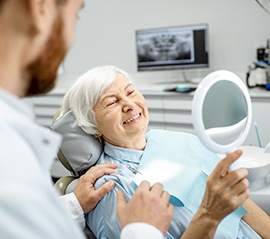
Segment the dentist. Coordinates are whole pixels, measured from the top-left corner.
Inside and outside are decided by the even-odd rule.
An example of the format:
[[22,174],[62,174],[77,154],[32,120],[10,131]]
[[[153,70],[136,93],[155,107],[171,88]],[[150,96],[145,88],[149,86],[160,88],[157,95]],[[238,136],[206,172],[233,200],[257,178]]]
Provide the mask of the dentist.
[[[39,126],[34,122],[34,115],[30,108],[23,102],[22,97],[47,93],[54,87],[57,76],[57,70],[66,53],[73,43],[77,15],[84,5],[83,0],[0,0],[0,120],[0,209],[1,213],[0,226],[0,238],[75,238],[79,239],[85,237],[78,224],[84,225],[84,213],[89,212],[105,194],[114,187],[114,183],[110,181],[105,184],[98,191],[91,187],[99,176],[113,173],[117,165],[111,164],[106,164],[92,168],[80,179],[74,193],[62,198],[71,210],[66,210],[55,191],[51,181],[50,168],[61,140],[59,136],[46,129]],[[168,226],[170,221],[172,212],[166,208],[167,202],[161,202],[157,199],[161,196],[154,191],[155,187],[143,187],[138,192],[136,202],[142,202],[142,196],[149,200],[144,200],[142,210],[147,210],[148,206],[155,206],[163,210],[165,217],[159,220],[164,227]],[[140,216],[135,221],[142,221]],[[155,199],[155,204],[149,199]],[[154,229],[149,224],[145,226]],[[147,223],[148,219],[143,221]]]

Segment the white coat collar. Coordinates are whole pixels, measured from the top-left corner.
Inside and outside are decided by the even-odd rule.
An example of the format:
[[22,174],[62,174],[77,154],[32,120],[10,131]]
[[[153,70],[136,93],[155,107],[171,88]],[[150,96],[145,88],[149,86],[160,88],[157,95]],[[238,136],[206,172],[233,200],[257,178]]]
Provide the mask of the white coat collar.
[[47,128],[37,125],[34,120],[35,119],[33,111],[31,107],[25,102],[21,99],[5,91],[0,89],[0,110],[3,115],[2,119],[4,124],[13,129],[18,135],[18,136],[23,138],[36,156],[41,165],[47,169],[46,171],[50,171],[53,161],[56,157],[57,152],[61,142],[61,136]]

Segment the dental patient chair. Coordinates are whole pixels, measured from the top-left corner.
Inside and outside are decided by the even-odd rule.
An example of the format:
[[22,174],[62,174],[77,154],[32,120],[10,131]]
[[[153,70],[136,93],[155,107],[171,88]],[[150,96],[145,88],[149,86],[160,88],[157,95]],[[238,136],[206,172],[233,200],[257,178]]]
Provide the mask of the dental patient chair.
[[[62,196],[73,191],[76,185],[78,178],[82,175],[92,166],[96,163],[103,150],[103,144],[99,142],[96,138],[91,135],[87,134],[79,127],[75,123],[75,118],[71,111],[66,113],[67,114],[62,115],[62,110],[60,107],[57,111],[53,119],[51,127],[52,130],[62,135],[62,143],[57,154],[57,158],[70,173],[71,174],[60,178],[55,184],[56,188]],[[84,231],[88,239],[94,239],[96,238],[87,225]]]

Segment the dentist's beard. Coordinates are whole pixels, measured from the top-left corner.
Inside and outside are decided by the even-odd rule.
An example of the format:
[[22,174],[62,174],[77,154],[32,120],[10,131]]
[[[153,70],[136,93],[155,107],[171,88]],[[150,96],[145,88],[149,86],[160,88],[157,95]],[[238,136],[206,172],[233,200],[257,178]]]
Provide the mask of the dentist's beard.
[[28,80],[28,85],[26,89],[26,96],[31,96],[40,94],[44,94],[48,92],[55,87],[57,78],[58,69],[66,54],[67,50],[64,38],[63,29],[63,22],[61,17],[59,16],[56,20],[52,29],[51,34],[48,40],[44,49],[41,53],[39,57],[28,67],[26,75],[27,75],[26,80]]

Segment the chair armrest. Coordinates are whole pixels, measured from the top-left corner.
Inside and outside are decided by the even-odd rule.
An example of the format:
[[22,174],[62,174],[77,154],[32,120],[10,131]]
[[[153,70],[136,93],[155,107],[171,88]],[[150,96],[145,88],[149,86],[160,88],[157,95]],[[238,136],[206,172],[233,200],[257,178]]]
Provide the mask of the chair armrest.
[[59,191],[61,195],[65,195],[66,193],[67,188],[70,183],[74,180],[78,178],[74,176],[63,176],[65,177],[61,177],[55,184],[55,188]]

